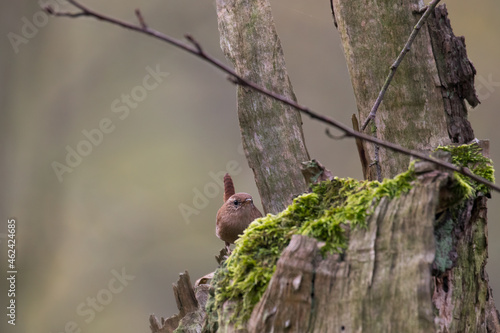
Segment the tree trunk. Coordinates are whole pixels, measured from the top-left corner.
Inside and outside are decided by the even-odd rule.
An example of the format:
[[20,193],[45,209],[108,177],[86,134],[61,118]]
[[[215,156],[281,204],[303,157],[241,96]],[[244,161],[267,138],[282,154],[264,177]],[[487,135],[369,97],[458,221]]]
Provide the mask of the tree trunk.
[[[243,87],[238,87],[238,112],[243,145],[249,165],[252,168],[265,212],[276,214],[290,204],[293,197],[305,191],[308,187],[300,170],[301,163],[310,159],[304,142],[301,117],[299,112],[261,94]],[[277,93],[295,100],[295,96],[285,66],[285,62],[280,40],[276,32],[268,0],[216,0],[222,50],[238,74]]]
[[[466,119],[467,112],[461,96],[457,97],[462,105],[454,104],[457,109],[453,115],[448,114],[449,110],[445,108],[445,103],[449,104],[449,85],[439,75],[446,76],[446,69],[438,67],[435,58],[444,58],[443,50],[437,50],[433,53],[431,37],[425,25],[414,40],[410,51],[401,63],[377,113],[375,120],[367,129],[378,138],[397,143],[407,148],[422,151],[430,151],[439,145],[445,145],[451,142],[466,143],[474,138],[472,129]],[[353,0],[333,0],[333,6],[357,103],[359,119],[362,123],[367,117],[385,81],[391,66],[405,44],[413,28],[421,16],[417,11],[420,1],[386,1],[382,2]],[[381,148],[379,158],[382,178],[391,178],[407,168],[410,157]],[[370,143],[363,143],[365,159],[370,162],[375,160],[374,146]],[[369,180],[377,179],[374,164],[367,173]],[[448,48],[448,55],[454,51]],[[475,95],[472,84],[471,94]],[[448,132],[453,135],[450,140]],[[463,124],[459,128],[456,123]],[[468,61],[465,55],[464,63]]]
[[[439,6],[433,12],[415,40],[410,51],[399,68],[379,110],[372,131],[374,136],[417,150],[428,151],[448,142],[466,143],[474,139],[474,133],[467,119],[467,110],[464,99],[472,106],[479,104],[474,87],[474,76],[476,72],[466,53],[464,38],[454,36],[445,6]],[[449,225],[436,225],[435,234],[439,241],[443,230],[447,230],[447,240],[451,243],[445,254],[450,260],[443,272],[434,271],[434,285],[433,303],[438,312],[436,319],[438,332],[461,332],[469,330],[477,332],[498,331],[498,314],[494,305],[485,270],[487,255],[486,198],[481,196],[475,200],[469,201],[459,216],[450,217]],[[333,0],[335,17],[341,36],[358,106],[359,117],[363,121],[367,116],[387,75],[389,67],[403,46],[421,14],[415,14],[419,1],[405,1],[401,6],[399,2],[370,2]],[[392,177],[406,169],[409,157],[381,149],[380,154],[380,164],[383,177]],[[374,149],[372,144],[363,143],[364,160],[374,161]],[[373,168],[365,172],[369,179],[375,179],[375,172]]]

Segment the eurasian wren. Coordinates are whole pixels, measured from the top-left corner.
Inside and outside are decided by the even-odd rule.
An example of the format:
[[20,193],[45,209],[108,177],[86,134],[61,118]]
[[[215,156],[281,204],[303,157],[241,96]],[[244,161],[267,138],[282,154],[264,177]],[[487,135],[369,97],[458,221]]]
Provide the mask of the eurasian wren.
[[238,238],[253,220],[262,216],[261,212],[257,209],[253,203],[252,196],[246,193],[235,193],[231,177],[227,173],[224,178],[224,203],[217,213],[216,222],[216,233],[217,237],[224,241],[227,248]]

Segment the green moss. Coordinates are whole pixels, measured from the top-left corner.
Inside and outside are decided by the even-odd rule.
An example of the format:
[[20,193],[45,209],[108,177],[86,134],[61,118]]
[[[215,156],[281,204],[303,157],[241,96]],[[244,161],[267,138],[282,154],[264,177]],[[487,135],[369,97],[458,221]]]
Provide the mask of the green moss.
[[[455,228],[460,228],[457,224],[457,222],[463,214],[463,210],[467,209],[464,204],[466,200],[474,199],[479,195],[489,193],[488,187],[475,181],[464,175],[455,172],[454,175],[456,181],[453,190],[461,199],[457,201],[453,207],[449,207],[446,212],[443,212],[444,220],[443,222],[436,221],[434,232],[436,243],[436,247],[435,266],[439,273],[442,273],[456,265],[452,262],[451,258],[456,250],[456,238],[453,234]],[[482,155],[481,149],[476,143],[466,145],[439,147],[436,149],[451,153],[452,163],[457,166],[469,168],[471,172],[488,180],[494,183],[494,169],[492,165],[492,161]],[[474,239],[474,248],[479,252],[487,246],[482,243],[482,237],[484,232],[474,233],[481,236],[478,240]],[[474,228],[480,228],[479,224]],[[478,259],[477,263],[483,262]]]
[[[222,306],[226,300],[237,300],[234,315],[230,320],[239,325],[249,319],[252,310],[263,294],[276,268],[276,263],[281,253],[288,244],[294,234],[307,235],[325,243],[321,250],[323,254],[334,252],[341,252],[348,246],[345,231],[345,226],[366,228],[366,217],[371,214],[382,197],[392,198],[410,190],[412,182],[415,178],[413,165],[408,171],[392,179],[387,179],[380,183],[376,181],[359,181],[352,179],[336,179],[312,186],[312,192],[296,197],[292,204],[276,216],[270,214],[253,222],[237,242],[235,250],[222,266],[217,270],[213,280],[214,294],[207,303],[208,313],[217,313],[217,317],[222,318]],[[216,326],[217,318],[210,318],[209,325]]]
[[[491,182],[495,182],[493,164],[491,159],[487,158],[481,153],[482,149],[477,144],[473,143],[473,144],[454,146],[440,146],[436,149],[451,153],[452,163],[458,166],[467,167],[473,173]],[[457,190],[462,191],[464,198],[473,198],[479,193],[489,193],[489,189],[485,184],[480,184],[466,176],[455,172],[454,176],[457,181]]]
[[370,131],[372,135],[376,135],[377,131],[377,127],[374,121],[371,121],[370,130]]
[[[268,215],[253,222],[236,243],[235,250],[222,266],[217,270],[212,281],[213,293],[207,303],[207,327],[211,327],[211,331],[216,331],[219,324],[225,324],[229,321],[239,326],[248,320],[255,305],[261,298],[276,268],[276,263],[280,255],[295,234],[307,235],[323,242],[322,253],[342,252],[349,244],[345,233],[346,227],[357,228],[365,228],[367,218],[374,210],[383,197],[394,198],[409,191],[416,177],[413,162],[407,171],[391,179],[386,179],[381,183],[374,181],[362,181],[336,178],[313,186],[312,191],[295,198],[292,204],[277,215]],[[438,149],[451,152],[453,164],[468,167],[472,172],[492,181],[494,180],[491,160],[483,157],[477,145],[465,145],[453,147],[439,147]],[[446,270],[452,263],[448,256],[453,247],[451,236],[454,223],[452,218],[442,223],[437,236],[437,265],[440,270]],[[463,176],[455,174],[457,181],[456,190],[462,192],[464,199],[473,197],[479,192],[486,192],[487,188]],[[225,302],[233,299],[231,307],[234,311],[232,317],[228,318],[222,307]]]

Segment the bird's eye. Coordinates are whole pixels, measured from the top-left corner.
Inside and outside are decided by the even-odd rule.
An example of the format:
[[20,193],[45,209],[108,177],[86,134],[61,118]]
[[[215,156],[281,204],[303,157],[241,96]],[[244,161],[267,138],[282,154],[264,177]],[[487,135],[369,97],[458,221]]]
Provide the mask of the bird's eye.
[[234,200],[234,205],[237,206],[240,204],[239,200]]

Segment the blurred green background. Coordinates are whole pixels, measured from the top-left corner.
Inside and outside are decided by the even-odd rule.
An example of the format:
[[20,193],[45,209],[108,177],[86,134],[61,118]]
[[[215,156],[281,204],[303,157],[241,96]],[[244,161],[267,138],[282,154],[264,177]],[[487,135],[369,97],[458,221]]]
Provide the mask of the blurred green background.
[[[222,192],[212,177],[232,167],[236,190],[248,192],[258,197],[252,174],[241,151],[234,88],[223,74],[196,58],[151,38],[91,19],[46,18],[35,1],[2,1],[0,28],[3,36],[0,49],[1,87],[0,91],[1,127],[0,267],[5,270],[7,219],[14,216],[17,221],[17,326],[6,325],[4,313],[1,332],[63,332],[76,326],[84,332],[149,332],[148,314],[169,317],[177,312],[171,286],[181,272],[188,270],[193,281],[217,267],[214,256],[223,245],[214,234],[215,215],[222,202]],[[272,0],[273,12],[284,49],[289,72],[299,101],[317,111],[349,124],[356,107],[338,35],[333,25],[328,1]],[[468,53],[478,72],[476,86],[482,104],[469,113],[477,138],[491,139],[491,157],[500,164],[500,139],[498,106],[500,102],[500,1],[488,0],[475,3],[460,0],[447,3],[455,33],[466,37]],[[214,1],[175,0],[165,1],[105,1],[88,0],[84,2],[96,10],[135,23],[133,11],[139,7],[151,27],[178,38],[189,32],[198,39],[209,53],[224,61],[219,45]],[[324,125],[303,116],[305,135],[311,157],[318,159],[338,176],[361,178],[354,140],[333,141],[324,135]],[[500,304],[500,242],[493,241],[500,236],[500,200],[495,192],[489,204],[489,260],[487,268],[496,301]],[[68,150],[79,149],[87,154],[58,178],[53,168],[53,162],[64,164]],[[0,284],[2,309],[7,305],[5,278]],[[94,145],[85,146],[85,133],[93,133]],[[71,9],[60,0],[51,0],[54,7]],[[137,103],[126,104],[126,95],[132,95]],[[99,136],[94,129],[100,126],[108,132]],[[149,76],[151,71],[163,72],[155,80]]]

